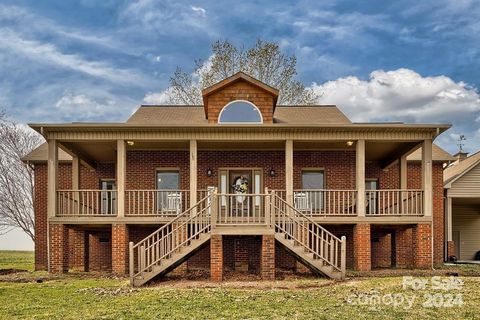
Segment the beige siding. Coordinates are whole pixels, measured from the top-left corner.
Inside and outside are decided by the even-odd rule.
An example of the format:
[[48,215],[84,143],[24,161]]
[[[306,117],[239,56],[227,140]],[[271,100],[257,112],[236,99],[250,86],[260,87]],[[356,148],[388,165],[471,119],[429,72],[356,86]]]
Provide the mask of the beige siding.
[[456,181],[452,185],[452,186],[448,192],[450,197],[480,197],[480,164],[478,164],[466,173]]
[[453,232],[460,232],[460,253],[459,260],[473,260],[476,252],[480,250],[480,208],[473,206],[454,205],[452,210],[453,212]]

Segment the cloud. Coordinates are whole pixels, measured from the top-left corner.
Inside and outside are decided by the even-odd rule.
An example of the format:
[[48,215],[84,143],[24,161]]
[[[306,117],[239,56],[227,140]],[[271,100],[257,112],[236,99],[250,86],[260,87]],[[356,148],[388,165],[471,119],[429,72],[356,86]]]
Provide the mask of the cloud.
[[146,94],[143,100],[146,104],[159,105],[161,105],[170,104],[171,102],[169,98],[169,95],[172,89],[171,90],[171,87],[159,92],[151,92]]
[[204,8],[195,6],[191,6],[191,9],[195,12],[200,16],[202,17],[206,17],[206,10]]
[[456,82],[447,76],[424,77],[414,71],[407,69],[400,69],[392,71],[375,70],[371,73],[368,80],[362,80],[354,76],[345,77],[319,84],[314,84],[310,87],[320,95],[319,102],[323,104],[336,104],[353,121],[360,122],[383,121],[402,121],[412,123],[453,123],[454,127],[449,131],[450,135],[443,135],[441,141],[450,151],[454,151],[455,141],[459,134],[464,134],[469,138],[467,142],[468,146],[474,149],[478,148],[480,134],[478,130],[480,123],[480,96],[478,90],[462,82]]
[[218,31],[210,25],[210,19],[198,19],[206,17],[206,10],[198,6],[189,6],[180,2],[167,2],[155,0],[144,0],[130,3],[121,10],[119,16],[121,21],[129,24],[129,28],[135,28],[136,24],[144,32],[149,32],[154,31],[157,36],[159,34],[171,36],[173,33],[177,36],[182,35],[192,35],[192,33],[217,37]]
[[24,56],[38,63],[48,64],[82,73],[90,76],[100,78],[120,84],[136,85],[138,86],[147,85],[149,81],[144,75],[137,74],[136,71],[116,68],[105,62],[99,61],[89,61],[76,54],[67,54],[60,52],[58,48],[53,44],[49,43],[40,42],[36,40],[24,39],[16,32],[7,28],[0,28],[0,44],[4,49],[8,49],[14,53]]

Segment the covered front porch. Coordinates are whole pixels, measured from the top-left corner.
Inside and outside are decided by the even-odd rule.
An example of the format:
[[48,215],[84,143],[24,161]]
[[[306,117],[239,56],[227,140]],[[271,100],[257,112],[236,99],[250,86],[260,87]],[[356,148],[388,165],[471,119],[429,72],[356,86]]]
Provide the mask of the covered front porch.
[[[432,140],[415,138],[411,140],[344,139],[326,140],[262,140],[258,141],[220,140],[182,140],[178,141],[126,139],[94,141],[70,140],[49,140],[49,216],[52,221],[71,223],[120,221],[154,223],[168,222],[203,199],[210,190],[215,190],[218,201],[216,208],[219,223],[234,224],[248,224],[265,223],[265,200],[273,192],[295,208],[316,221],[351,223],[359,221],[406,221],[415,222],[432,221]],[[71,169],[58,163],[58,146],[72,155]],[[422,160],[413,164],[407,162],[407,155],[422,147]]]

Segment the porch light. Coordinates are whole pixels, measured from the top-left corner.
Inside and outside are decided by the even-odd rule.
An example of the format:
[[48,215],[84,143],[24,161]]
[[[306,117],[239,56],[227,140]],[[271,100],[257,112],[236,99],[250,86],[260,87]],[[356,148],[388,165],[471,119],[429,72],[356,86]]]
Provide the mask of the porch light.
[[206,173],[207,177],[209,177],[213,176],[213,170],[211,169],[207,169]]
[[274,177],[276,174],[275,170],[273,168],[269,170],[269,175],[270,177]]
[[352,141],[348,141],[346,142],[347,146],[351,146],[355,143]]
[[134,145],[134,141],[127,141],[127,145],[129,146],[133,146]]

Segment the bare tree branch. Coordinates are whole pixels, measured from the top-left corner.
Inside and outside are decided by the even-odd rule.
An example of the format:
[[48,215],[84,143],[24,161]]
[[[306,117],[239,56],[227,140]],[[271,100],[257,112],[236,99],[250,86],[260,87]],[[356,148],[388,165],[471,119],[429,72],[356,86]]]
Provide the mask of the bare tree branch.
[[306,105],[313,104],[319,99],[312,90],[306,89],[302,83],[295,79],[297,74],[296,67],[296,57],[286,55],[281,52],[278,43],[258,40],[254,46],[246,51],[243,47],[237,48],[227,40],[213,43],[212,48],[212,55],[208,61],[196,60],[193,74],[187,73],[177,68],[170,80],[171,89],[168,93],[170,103],[175,104],[197,105],[202,103],[201,96],[201,90],[234,74],[240,70],[273,87],[279,89],[280,93],[278,104]]
[[34,213],[33,209],[34,183],[34,175],[33,168],[28,164],[23,162],[21,159],[39,145],[43,140],[39,135],[27,127],[8,120],[4,111],[0,111],[0,234],[8,232],[15,228],[20,228],[33,240],[35,239],[34,230]]

